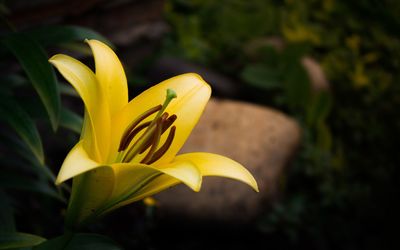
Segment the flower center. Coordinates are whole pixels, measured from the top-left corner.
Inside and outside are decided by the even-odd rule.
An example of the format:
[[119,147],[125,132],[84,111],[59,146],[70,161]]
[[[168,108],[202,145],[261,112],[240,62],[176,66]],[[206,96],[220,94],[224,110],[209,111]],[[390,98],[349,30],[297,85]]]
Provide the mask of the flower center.
[[[171,89],[167,89],[167,94],[164,103],[151,108],[140,115],[130,124],[122,135],[118,151],[117,162],[130,162],[138,156],[142,156],[146,152],[147,152],[140,161],[140,163],[147,164],[152,164],[163,156],[167,151],[171,145],[175,135],[176,130],[176,126],[171,126],[177,118],[176,114],[170,115],[164,111],[171,101],[176,97],[176,93]],[[169,132],[167,138],[163,144],[159,146],[161,137],[169,128]],[[144,122],[144,119],[156,114],[152,120]],[[137,135],[143,131],[145,131],[139,136]]]

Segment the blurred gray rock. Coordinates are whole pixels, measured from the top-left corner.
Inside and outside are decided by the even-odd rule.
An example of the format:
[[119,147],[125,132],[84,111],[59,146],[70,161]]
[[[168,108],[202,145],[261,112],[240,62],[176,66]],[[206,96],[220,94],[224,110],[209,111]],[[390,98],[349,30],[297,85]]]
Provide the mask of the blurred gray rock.
[[246,103],[234,101],[211,99],[202,117],[180,153],[201,151],[216,153],[229,157],[243,164],[255,177],[259,185],[260,193],[256,193],[248,186],[240,182],[218,177],[204,177],[201,191],[197,194],[182,184],[162,192],[155,197],[158,201],[161,214],[183,218],[212,220],[245,223],[255,219],[263,208],[279,196],[279,191],[285,168],[299,145],[301,136],[300,126],[292,119],[277,110]]

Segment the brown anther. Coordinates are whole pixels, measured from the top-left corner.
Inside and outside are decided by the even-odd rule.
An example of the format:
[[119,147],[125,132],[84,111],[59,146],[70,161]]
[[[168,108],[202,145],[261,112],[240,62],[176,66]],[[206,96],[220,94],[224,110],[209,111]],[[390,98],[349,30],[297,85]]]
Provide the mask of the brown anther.
[[151,123],[151,121],[149,121],[141,124],[135,128],[125,137],[124,143],[123,145],[121,141],[118,151],[119,152],[125,150],[129,145],[133,139],[139,132],[148,127]]
[[161,117],[162,122],[163,122],[168,118],[169,114],[166,112],[165,112],[161,115],[160,119]]
[[174,123],[177,118],[178,117],[174,114],[169,117],[168,118],[162,125],[163,125],[162,129],[162,133],[163,133]]
[[[169,128],[176,119],[176,115],[173,115],[167,119],[168,115],[169,114],[165,112],[159,119],[161,120],[161,135],[163,135],[165,131]],[[140,153],[141,154],[148,149],[151,145],[149,142],[148,145],[146,145]],[[171,118],[173,119],[170,119]]]
[[133,121],[125,131],[121,138],[120,145],[118,150],[119,152],[125,150],[126,148],[129,144],[134,136],[132,137],[131,138],[129,142],[127,142],[129,139],[128,135],[131,134],[131,133],[135,128],[137,126],[145,119],[156,112],[161,110],[162,106],[163,105],[158,105],[152,108],[151,108],[143,113]]
[[[156,150],[160,140],[162,127],[162,123],[163,119],[158,119],[156,125],[157,128],[156,129],[154,133],[154,135],[150,143],[149,144],[151,147],[149,151],[146,155],[141,161],[140,163],[142,163],[146,164],[153,156]],[[148,147],[146,147],[146,149],[141,151],[141,153],[145,151]]]
[[176,128],[174,125],[170,130],[167,138],[163,145],[154,153],[152,157],[146,164],[151,164],[153,163],[162,157],[170,147],[174,138],[175,134]]
[[147,129],[133,144],[129,149],[123,159],[123,162],[130,162],[138,153],[142,151],[143,147],[152,141],[155,132],[157,128],[157,124],[150,124]]
[[[141,154],[145,152],[152,144],[152,141],[148,141],[142,148],[139,152],[139,154]],[[162,119],[163,121],[162,117],[161,117],[157,119],[156,124],[156,132],[160,126],[161,128],[162,123]]]

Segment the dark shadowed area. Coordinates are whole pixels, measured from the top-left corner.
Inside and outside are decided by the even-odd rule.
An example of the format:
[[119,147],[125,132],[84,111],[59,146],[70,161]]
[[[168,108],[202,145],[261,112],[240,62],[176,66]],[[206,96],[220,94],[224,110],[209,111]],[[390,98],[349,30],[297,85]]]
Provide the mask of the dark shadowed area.
[[[138,202],[119,209],[82,231],[107,236],[123,249],[305,249],[309,250],[364,249],[397,249],[399,215],[399,154],[396,146],[400,140],[400,2],[371,0],[349,1],[327,0],[287,1],[265,0],[244,1],[182,0],[86,0],[60,0],[0,1],[0,33],[1,37],[0,62],[0,117],[0,144],[0,225],[0,249],[36,249],[32,248],[2,248],[2,234],[7,228],[51,239],[64,233],[63,223],[69,186],[55,188],[51,176],[56,176],[67,153],[78,140],[83,109],[82,102],[60,77],[61,106],[75,113],[61,113],[60,128],[54,133],[52,128],[51,112],[27,82],[23,64],[4,49],[17,44],[7,36],[19,31],[40,44],[48,57],[57,53],[69,54],[92,66],[93,60],[87,44],[73,39],[81,36],[104,37],[115,50],[123,65],[128,79],[130,99],[153,85],[175,75],[190,72],[198,73],[212,86],[213,95],[200,120],[180,152],[211,152],[227,156],[241,163],[253,174],[259,185],[259,194],[241,182],[215,177],[204,178],[201,191],[197,194],[182,184],[153,196],[154,202]],[[27,158],[29,146],[22,150],[18,124],[6,119],[19,111],[13,102],[21,106],[33,119],[40,135],[43,152],[33,151],[39,159],[41,155],[51,173],[39,175]],[[83,27],[84,31],[69,27]],[[22,56],[30,53],[28,47]],[[10,95],[14,101],[7,102]]]

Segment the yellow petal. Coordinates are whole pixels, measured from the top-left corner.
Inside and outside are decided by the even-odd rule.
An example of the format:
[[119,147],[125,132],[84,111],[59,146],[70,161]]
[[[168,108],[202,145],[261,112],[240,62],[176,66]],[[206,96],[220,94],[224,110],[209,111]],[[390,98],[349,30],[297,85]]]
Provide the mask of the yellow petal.
[[[114,126],[111,146],[112,152],[116,152],[123,132],[135,118],[147,110],[155,106],[164,103],[167,88],[172,89],[177,93],[177,98],[173,99],[166,110],[170,115],[177,114],[177,120],[173,123],[176,128],[175,137],[171,146],[167,153],[153,165],[158,165],[170,162],[183,145],[193,128],[197,123],[211,95],[211,90],[208,84],[197,74],[189,73],[171,78],[156,85],[148,89],[132,100],[128,104],[121,112],[116,115],[113,121]],[[165,142],[168,132],[161,137],[161,143]],[[115,156],[110,156],[109,161],[112,161]]]
[[73,185],[72,192],[66,216],[66,223],[68,228],[79,228],[80,226],[98,218],[99,214],[98,209],[108,202],[112,193],[114,185],[114,172],[110,166],[101,166],[78,176],[73,179]]
[[[111,165],[114,171],[115,179],[115,187],[110,199],[110,200],[104,209],[104,213],[137,200],[135,197],[142,196],[143,192],[154,194],[155,192],[159,192],[168,187],[174,184],[182,182],[188,186],[196,192],[200,190],[202,179],[199,170],[190,162],[184,162],[180,161],[164,165],[157,168],[150,165],[123,163],[116,163]],[[155,180],[156,180],[157,185],[153,185]],[[151,190],[147,187],[151,185]],[[158,181],[163,179],[163,182]]]
[[110,118],[107,101],[102,90],[99,85],[95,75],[87,66],[75,59],[65,55],[59,54],[54,56],[49,60],[71,84],[77,91],[81,97],[85,105],[87,118],[85,118],[84,136],[84,146],[89,155],[97,161],[102,162],[105,160],[108,154],[109,144],[110,122]]
[[115,163],[111,165],[114,171],[116,179],[116,186],[113,193],[113,197],[118,197],[128,192],[128,193],[132,191],[132,188],[138,188],[147,179],[152,177],[152,176],[164,174],[168,175],[177,179],[184,183],[197,192],[200,188],[201,184],[201,176],[199,171],[194,165],[189,162],[176,162],[171,164],[167,164],[156,168],[150,165],[141,164],[119,163]]
[[59,172],[56,181],[56,186],[67,180],[83,173],[91,170],[100,166],[99,163],[91,159],[86,151],[83,146],[83,141],[80,141],[74,146],[65,159]]
[[189,153],[176,156],[175,161],[191,161],[199,170],[203,176],[218,176],[230,178],[243,182],[247,184],[253,188],[257,192],[259,192],[257,182],[249,171],[240,164],[226,157],[220,155],[200,152],[194,153]]
[[177,184],[182,183],[177,179],[168,175],[160,175],[152,180],[145,186],[132,196],[129,198],[117,204],[105,212],[108,212],[129,204],[143,199],[147,197],[158,193],[170,187],[177,185]]
[[95,61],[96,75],[99,82],[108,100],[109,108],[111,116],[121,109],[124,106],[128,103],[128,93],[127,82],[123,67],[117,56],[112,49],[105,44],[99,41],[95,40],[86,40],[92,50],[94,57]]

